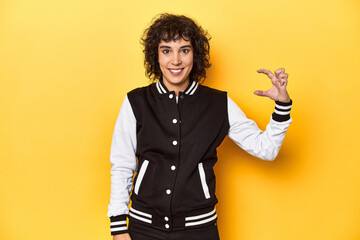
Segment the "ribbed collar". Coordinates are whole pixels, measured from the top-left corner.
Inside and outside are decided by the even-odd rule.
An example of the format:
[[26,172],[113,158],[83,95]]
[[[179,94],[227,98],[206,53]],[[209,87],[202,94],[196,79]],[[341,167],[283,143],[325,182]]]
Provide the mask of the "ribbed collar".
[[[189,85],[188,86],[184,91],[185,94],[188,95],[193,95],[198,87],[199,83],[195,81],[190,81]],[[164,84],[162,80],[158,80],[155,84],[156,87],[159,93],[162,94],[168,93],[169,91]]]

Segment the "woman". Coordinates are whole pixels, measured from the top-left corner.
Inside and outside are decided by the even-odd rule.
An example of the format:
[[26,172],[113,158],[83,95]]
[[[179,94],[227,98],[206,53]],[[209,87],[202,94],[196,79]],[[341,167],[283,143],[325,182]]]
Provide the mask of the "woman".
[[[115,126],[110,155],[111,167],[111,194],[108,215],[111,221],[111,230],[114,240],[125,239],[139,240],[148,239],[179,239],[184,240],[197,239],[208,240],[219,239],[216,210],[215,181],[213,167],[217,160],[216,149],[227,135],[244,150],[255,156],[265,160],[273,160],[277,155],[288,127],[291,123],[290,111],[292,102],[286,89],[288,75],[283,68],[276,70],[275,75],[263,68],[257,72],[267,74],[273,85],[268,91],[255,91],[256,95],[268,97],[276,102],[275,110],[265,131],[261,131],[253,120],[248,119],[238,106],[230,99],[226,92],[210,88],[200,84],[206,79],[206,69],[210,67],[209,58],[209,38],[206,32],[191,19],[184,16],[166,14],[162,14],[145,30],[142,40],[144,46],[146,74],[153,81],[150,85],[132,90],[125,97]],[[132,203],[129,211],[128,207],[130,192]],[[134,186],[132,180],[135,170]],[[125,223],[128,216],[129,226]]]

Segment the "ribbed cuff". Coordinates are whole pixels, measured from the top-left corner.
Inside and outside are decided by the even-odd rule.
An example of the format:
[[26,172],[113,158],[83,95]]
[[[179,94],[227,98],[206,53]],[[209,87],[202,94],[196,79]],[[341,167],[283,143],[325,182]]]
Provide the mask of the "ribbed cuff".
[[282,122],[286,121],[290,119],[290,113],[292,105],[292,101],[291,99],[289,103],[287,103],[276,101],[275,102],[275,110],[273,114],[272,115],[273,120],[280,122]]
[[127,214],[122,214],[124,215],[121,215],[110,217],[110,221],[111,235],[116,235],[126,233],[128,232],[127,223],[126,218],[127,220]]

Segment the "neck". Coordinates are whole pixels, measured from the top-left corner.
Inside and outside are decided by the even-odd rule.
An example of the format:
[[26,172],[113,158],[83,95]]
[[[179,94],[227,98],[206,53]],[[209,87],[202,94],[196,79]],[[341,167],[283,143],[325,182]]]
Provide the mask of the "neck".
[[190,81],[189,80],[188,78],[187,81],[184,82],[180,84],[172,84],[168,82],[163,80],[163,82],[166,87],[169,91],[174,91],[177,97],[180,91],[183,92],[188,86]]

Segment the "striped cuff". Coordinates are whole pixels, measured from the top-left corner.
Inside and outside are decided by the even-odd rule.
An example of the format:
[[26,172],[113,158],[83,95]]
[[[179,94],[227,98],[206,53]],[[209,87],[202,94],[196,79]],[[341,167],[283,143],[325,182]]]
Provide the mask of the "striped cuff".
[[116,235],[126,233],[128,232],[127,225],[127,220],[126,222],[127,214],[122,214],[124,215],[121,215],[110,217],[110,221],[111,221],[110,225],[111,231],[111,235]]
[[273,120],[280,122],[282,122],[286,121],[290,119],[290,113],[292,105],[292,101],[291,99],[289,103],[287,103],[276,101],[275,100],[276,105],[275,106],[275,110],[273,114],[272,115]]

